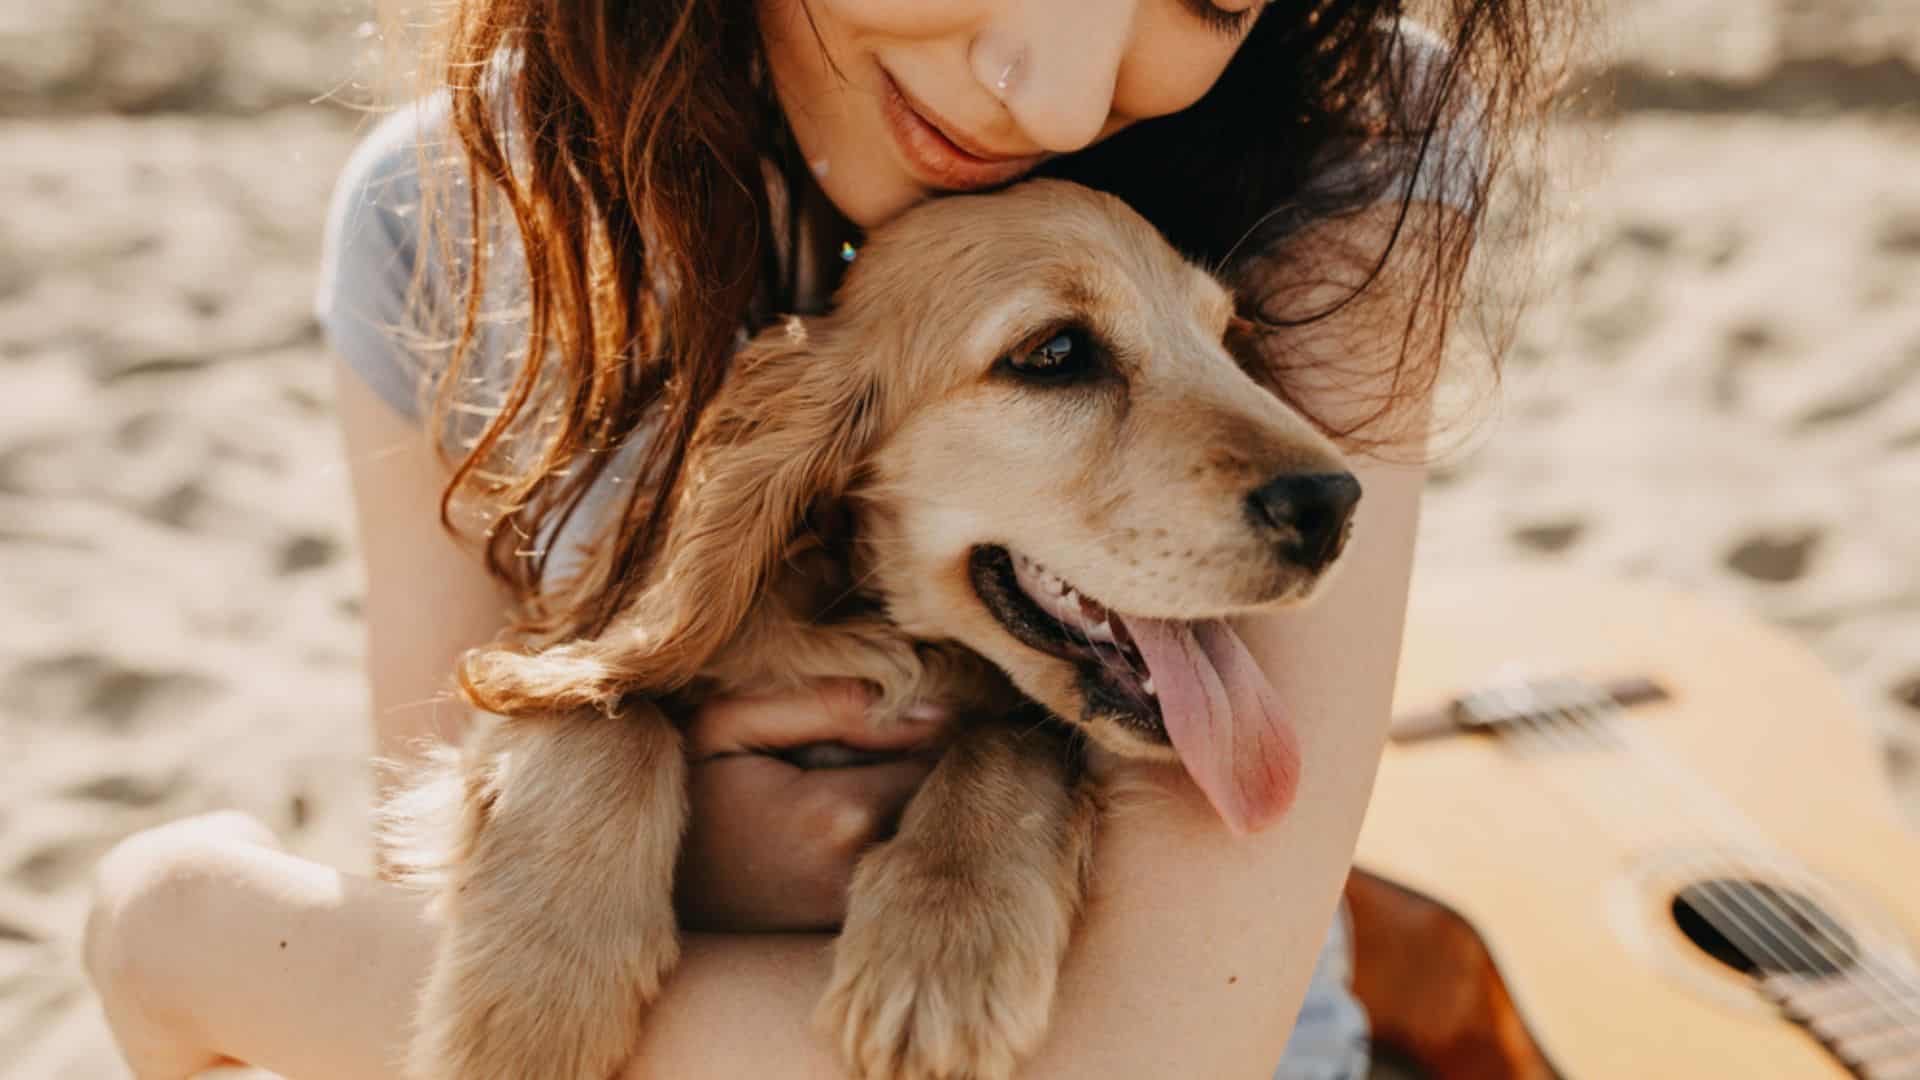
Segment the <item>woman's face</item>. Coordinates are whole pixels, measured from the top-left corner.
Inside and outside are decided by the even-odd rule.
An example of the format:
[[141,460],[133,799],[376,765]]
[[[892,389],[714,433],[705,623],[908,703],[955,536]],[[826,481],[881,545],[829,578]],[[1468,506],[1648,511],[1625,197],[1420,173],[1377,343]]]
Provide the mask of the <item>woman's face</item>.
[[881,223],[930,195],[1007,183],[1051,156],[1078,150],[1137,121],[1176,112],[1196,102],[1213,85],[1245,37],[1262,0],[756,0],[766,53],[780,102],[805,155],[826,194],[846,217],[865,228]]

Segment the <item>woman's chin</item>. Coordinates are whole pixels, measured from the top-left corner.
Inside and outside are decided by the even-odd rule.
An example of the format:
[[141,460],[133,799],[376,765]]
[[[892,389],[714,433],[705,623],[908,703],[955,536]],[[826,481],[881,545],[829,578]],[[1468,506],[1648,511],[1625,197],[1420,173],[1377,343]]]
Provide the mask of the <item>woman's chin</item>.
[[866,178],[837,186],[830,175],[822,180],[822,188],[839,213],[862,230],[869,230],[880,226],[935,194],[906,177]]

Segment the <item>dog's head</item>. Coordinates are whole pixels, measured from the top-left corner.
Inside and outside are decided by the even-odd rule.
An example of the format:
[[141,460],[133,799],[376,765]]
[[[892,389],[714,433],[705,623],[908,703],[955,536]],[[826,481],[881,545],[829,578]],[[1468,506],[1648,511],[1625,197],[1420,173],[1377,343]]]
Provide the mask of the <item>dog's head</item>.
[[1285,809],[1297,767],[1290,728],[1264,678],[1224,617],[1307,600],[1337,564],[1361,490],[1333,444],[1243,369],[1226,341],[1235,328],[1233,297],[1212,277],[1178,255],[1147,223],[1113,199],[1063,184],[1030,184],[1000,195],[928,204],[877,236],[845,284],[830,332],[860,354],[832,360],[868,368],[872,380],[901,396],[894,424],[869,452],[857,493],[868,565],[898,624],[915,636],[950,636],[994,661],[1027,693],[1108,749],[1132,756],[1180,757],[1230,823],[1253,829]]
[[655,579],[627,625],[648,644],[622,670],[654,685],[686,680],[731,637],[771,579],[808,509],[825,500],[850,500],[858,521],[858,570],[908,635],[957,641],[998,664],[1023,691],[1109,749],[1133,757],[1180,758],[1230,823],[1252,829],[1285,809],[1298,759],[1272,690],[1224,618],[1306,599],[1337,563],[1360,490],[1332,443],[1243,370],[1225,343],[1235,323],[1232,296],[1117,200],[1066,183],[1039,181],[993,195],[939,199],[910,211],[870,236],[826,317],[789,321],[745,349],[697,435],[691,474]]

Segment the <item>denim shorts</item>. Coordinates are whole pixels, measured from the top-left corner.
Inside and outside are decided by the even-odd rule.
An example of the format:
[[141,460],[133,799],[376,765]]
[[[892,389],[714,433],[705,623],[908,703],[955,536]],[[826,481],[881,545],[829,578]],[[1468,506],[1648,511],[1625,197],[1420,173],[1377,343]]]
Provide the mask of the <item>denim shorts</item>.
[[1370,1067],[1370,1032],[1367,1016],[1351,990],[1352,961],[1350,920],[1344,904],[1340,905],[1319,956],[1305,998],[1273,1080],[1364,1080]]

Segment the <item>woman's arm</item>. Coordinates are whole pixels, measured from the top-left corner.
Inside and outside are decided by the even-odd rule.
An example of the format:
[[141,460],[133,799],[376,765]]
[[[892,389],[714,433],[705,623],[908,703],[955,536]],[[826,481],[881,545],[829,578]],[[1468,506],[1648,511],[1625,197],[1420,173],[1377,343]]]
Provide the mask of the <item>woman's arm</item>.
[[[366,650],[376,756],[398,762],[417,761],[417,746],[428,737],[457,741],[464,733],[467,709],[448,693],[453,665],[464,651],[490,641],[506,624],[509,597],[488,573],[477,553],[463,548],[441,527],[438,510],[448,475],[417,423],[395,411],[354,368],[335,364],[336,399],[355,502],[358,541],[365,573]],[[393,778],[382,771],[383,794]]]

